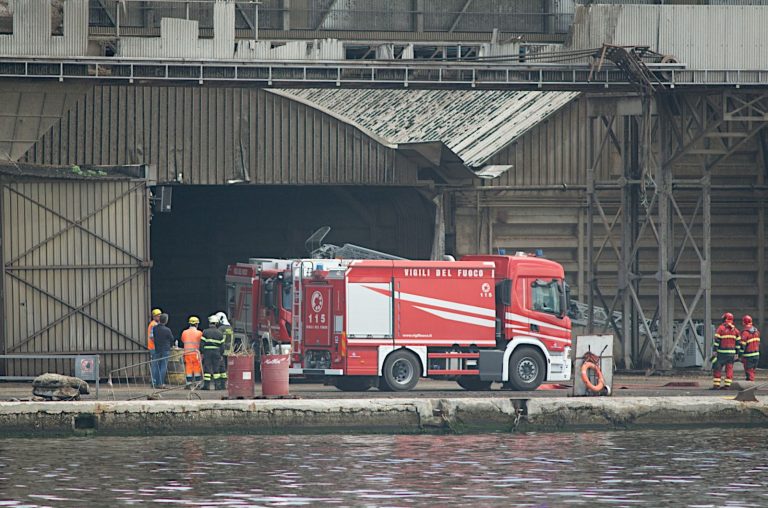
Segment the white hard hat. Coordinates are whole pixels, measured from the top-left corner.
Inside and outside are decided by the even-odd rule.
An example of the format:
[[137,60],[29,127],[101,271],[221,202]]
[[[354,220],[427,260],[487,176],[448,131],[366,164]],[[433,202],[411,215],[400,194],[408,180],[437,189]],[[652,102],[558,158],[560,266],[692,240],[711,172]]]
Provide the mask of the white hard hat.
[[218,323],[219,321],[218,315],[210,315],[208,318],[208,322],[214,324]]
[[226,315],[224,312],[221,311],[216,314],[219,323],[224,325],[226,326],[230,326],[230,324]]

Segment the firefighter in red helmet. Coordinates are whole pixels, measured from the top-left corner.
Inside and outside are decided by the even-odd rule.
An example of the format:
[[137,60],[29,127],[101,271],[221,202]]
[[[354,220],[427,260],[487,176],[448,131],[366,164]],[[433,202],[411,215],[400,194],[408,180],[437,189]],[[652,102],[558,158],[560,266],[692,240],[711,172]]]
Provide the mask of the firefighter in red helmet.
[[741,334],[741,356],[745,371],[747,381],[754,381],[755,377],[755,370],[759,362],[760,348],[760,332],[753,324],[752,318],[748,315],[744,315],[742,319],[743,328]]
[[[713,389],[729,389],[733,379],[733,366],[741,347],[741,342],[739,330],[734,326],[733,321],[734,317],[732,313],[727,312],[722,315],[722,323],[717,329],[715,333],[713,345],[713,356],[712,360],[713,368]],[[721,371],[724,366],[726,378],[721,382]]]

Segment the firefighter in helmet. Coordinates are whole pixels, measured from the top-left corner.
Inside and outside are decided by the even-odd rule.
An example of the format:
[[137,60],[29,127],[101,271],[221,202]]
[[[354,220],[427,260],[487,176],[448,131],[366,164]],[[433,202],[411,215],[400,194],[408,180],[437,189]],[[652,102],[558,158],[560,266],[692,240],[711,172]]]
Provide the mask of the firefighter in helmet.
[[760,348],[760,332],[753,324],[752,316],[744,315],[742,319],[741,346],[741,356],[745,371],[747,381],[755,381],[755,370],[759,362]]
[[234,345],[234,332],[233,328],[228,320],[227,315],[223,312],[219,312],[215,315],[218,317],[218,328],[222,333],[224,337],[224,343],[222,349],[223,362],[222,383],[225,385],[228,378],[227,370],[228,356],[233,353]]
[[222,352],[225,339],[218,327],[219,318],[215,315],[211,315],[208,319],[209,326],[203,331],[201,339],[201,344],[203,360],[203,376],[204,382],[203,389],[208,391],[211,387],[211,381],[213,381],[215,389],[223,389],[222,380],[223,363]]
[[[715,333],[713,345],[713,356],[712,360],[713,368],[713,389],[729,389],[733,379],[733,366],[736,359],[741,348],[740,334],[738,329],[734,326],[733,321],[734,317],[732,313],[727,312],[722,315],[722,323],[717,329]],[[725,379],[721,382],[721,371],[725,366]]]
[[190,389],[193,383],[200,383],[202,376],[202,372],[200,348],[202,333],[199,329],[199,318],[195,316],[191,316],[188,321],[189,326],[181,335],[181,341],[183,345],[186,382],[186,388]]

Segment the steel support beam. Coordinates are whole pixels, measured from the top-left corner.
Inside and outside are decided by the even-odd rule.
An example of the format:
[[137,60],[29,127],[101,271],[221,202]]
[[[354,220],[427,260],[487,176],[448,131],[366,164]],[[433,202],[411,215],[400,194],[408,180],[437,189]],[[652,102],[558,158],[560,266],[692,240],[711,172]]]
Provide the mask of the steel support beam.
[[658,185],[659,202],[658,211],[658,226],[659,234],[657,279],[658,283],[658,313],[659,319],[658,330],[660,344],[655,345],[661,349],[661,363],[656,367],[662,370],[669,370],[673,367],[670,359],[672,355],[671,349],[674,320],[674,295],[672,287],[674,277],[672,264],[674,259],[673,252],[674,232],[672,212],[672,168],[670,164],[664,161],[668,160],[670,149],[669,142],[671,117],[664,113],[660,118],[659,152],[661,164],[659,164],[655,178]]

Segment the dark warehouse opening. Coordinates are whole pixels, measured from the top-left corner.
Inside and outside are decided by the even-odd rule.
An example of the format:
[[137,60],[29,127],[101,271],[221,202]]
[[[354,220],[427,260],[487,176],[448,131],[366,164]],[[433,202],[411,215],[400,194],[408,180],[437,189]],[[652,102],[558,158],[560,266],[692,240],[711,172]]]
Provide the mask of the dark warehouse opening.
[[326,225],[332,228],[325,242],[335,244],[351,243],[408,258],[420,259],[429,258],[433,238],[434,206],[414,188],[354,187],[261,187],[243,185],[239,186],[174,186],[171,211],[167,213],[154,212],[151,225],[151,294],[153,307],[160,307],[171,316],[171,327],[175,332],[181,329],[191,314],[202,318],[225,307],[225,275],[227,265],[257,257],[306,257],[305,240],[319,227]]

